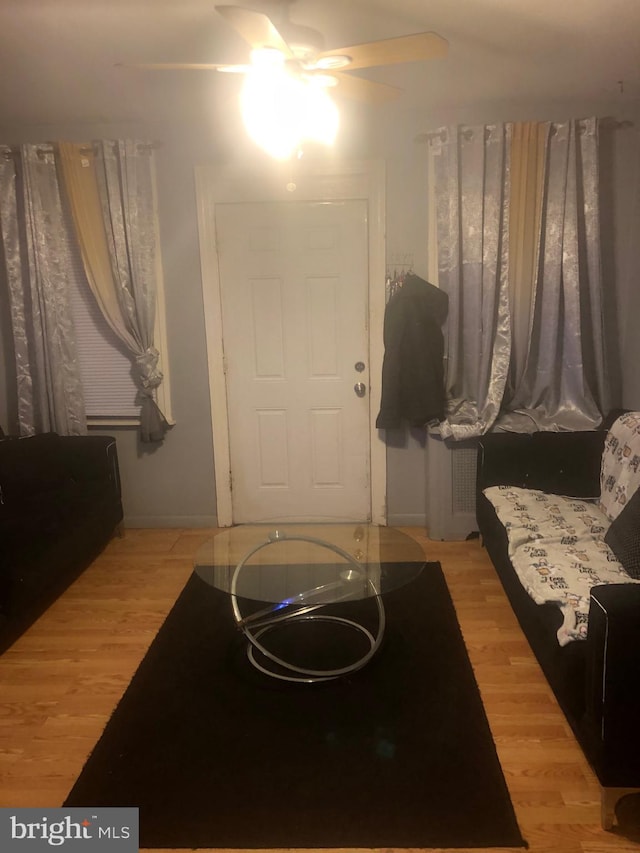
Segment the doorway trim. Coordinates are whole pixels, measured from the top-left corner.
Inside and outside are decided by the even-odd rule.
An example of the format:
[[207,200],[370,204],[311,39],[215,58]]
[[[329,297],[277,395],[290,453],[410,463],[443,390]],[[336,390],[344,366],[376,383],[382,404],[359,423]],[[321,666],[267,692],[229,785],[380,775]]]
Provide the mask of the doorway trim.
[[384,350],[383,329],[385,302],[385,165],[380,159],[359,161],[328,159],[270,165],[268,169],[246,164],[222,167],[211,164],[195,165],[195,182],[200,249],[203,301],[209,381],[218,526],[225,527],[233,525],[230,451],[224,353],[221,295],[215,215],[217,204],[268,201],[336,201],[362,199],[368,204],[368,292],[370,471],[371,518],[373,523],[386,525],[386,446],[375,424],[381,401],[381,381]]

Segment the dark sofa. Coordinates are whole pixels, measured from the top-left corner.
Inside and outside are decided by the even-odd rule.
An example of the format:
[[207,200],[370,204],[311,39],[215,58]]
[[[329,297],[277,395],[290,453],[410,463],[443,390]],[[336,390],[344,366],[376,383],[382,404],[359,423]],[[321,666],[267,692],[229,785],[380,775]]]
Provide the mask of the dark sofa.
[[53,432],[29,437],[0,439],[0,652],[5,651],[46,609],[101,551],[122,523],[123,517],[116,445],[113,438],[100,436],[60,436]]
[[497,433],[485,436],[479,441],[477,479],[477,520],[483,544],[492,560],[513,609],[535,655],[561,707],[602,786],[602,821],[605,828],[613,827],[615,804],[622,795],[640,788],[640,585],[630,583],[599,585],[592,588],[586,639],[561,646],[556,635],[563,619],[556,604],[537,604],[524,588],[509,559],[507,533],[493,506],[482,491],[491,486],[514,486],[577,498],[597,498],[600,493],[600,466],[609,420],[600,430],[570,433],[540,432],[529,434]]

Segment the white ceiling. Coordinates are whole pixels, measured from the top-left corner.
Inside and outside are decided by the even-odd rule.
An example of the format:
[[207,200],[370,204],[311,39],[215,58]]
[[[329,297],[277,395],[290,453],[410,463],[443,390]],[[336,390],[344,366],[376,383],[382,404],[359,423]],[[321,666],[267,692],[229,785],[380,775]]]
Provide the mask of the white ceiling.
[[[447,59],[384,68],[358,73],[405,89],[400,104],[402,110],[450,108],[496,102],[610,101],[624,108],[640,102],[640,0],[298,0],[289,7],[292,20],[323,32],[327,49],[426,30],[436,31],[450,42]],[[35,124],[182,119],[205,112],[215,100],[218,111],[234,104],[239,78],[212,72],[145,72],[115,67],[117,63],[177,61],[196,62],[241,62],[248,57],[248,47],[215,10],[213,0],[0,0],[0,126],[9,128]],[[267,11],[277,9],[278,1],[246,0],[236,4]]]

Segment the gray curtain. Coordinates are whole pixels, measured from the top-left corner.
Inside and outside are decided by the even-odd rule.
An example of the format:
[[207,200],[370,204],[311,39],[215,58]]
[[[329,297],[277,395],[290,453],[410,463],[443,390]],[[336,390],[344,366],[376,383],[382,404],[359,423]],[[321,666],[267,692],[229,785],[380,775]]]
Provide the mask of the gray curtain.
[[168,427],[168,423],[154,400],[153,393],[164,378],[158,366],[159,352],[153,345],[156,302],[157,255],[151,146],[130,140],[103,140],[95,145],[96,175],[106,231],[107,243],[117,298],[117,316],[106,317],[132,353],[134,375],[141,392],[141,438],[143,442],[161,441]]
[[526,418],[536,428],[588,429],[597,426],[610,404],[607,387],[603,317],[599,206],[598,130],[596,118],[545,125],[547,140],[543,180],[542,212],[533,285],[526,360],[521,375],[513,375],[513,386],[506,395],[501,423],[507,428]]
[[[494,428],[521,431],[540,429],[589,429],[597,425],[608,406],[602,308],[598,187],[598,136],[596,119],[546,125],[541,130],[547,141],[541,152],[540,189],[535,218],[534,248],[529,275],[514,263],[522,280],[510,283],[510,231],[523,225],[514,221],[522,206],[511,187],[511,142],[514,124],[443,129],[433,139],[437,225],[439,284],[450,294],[446,374],[448,413],[441,432],[458,440],[475,436]],[[522,336],[522,329],[527,339],[514,341],[514,331]],[[528,288],[529,298],[513,298]]]
[[508,222],[510,131],[509,125],[497,124],[490,126],[443,128],[431,141],[434,155],[439,285],[449,295],[449,317],[445,333],[445,369],[448,404],[447,420],[441,425],[442,435],[460,440],[482,434],[491,428],[498,416],[507,380],[511,344],[508,275]]
[[19,430],[25,435],[49,431],[67,435],[86,433],[85,407],[68,292],[66,272],[71,266],[70,235],[63,211],[53,151],[46,147],[26,144],[16,151],[0,145],[0,262],[4,261],[9,299],[16,363]]

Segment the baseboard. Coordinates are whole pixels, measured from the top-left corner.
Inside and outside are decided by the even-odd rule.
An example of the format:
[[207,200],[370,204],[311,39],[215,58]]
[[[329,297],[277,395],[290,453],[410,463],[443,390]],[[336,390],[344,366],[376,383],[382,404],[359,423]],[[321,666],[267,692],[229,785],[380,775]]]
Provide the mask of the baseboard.
[[[124,520],[124,528],[181,528],[203,528],[218,527],[217,516],[143,516],[127,515]],[[425,513],[389,514],[387,521],[388,526],[426,527]]]
[[218,526],[217,517],[212,515],[200,516],[137,516],[125,516],[124,521],[125,530],[131,528],[209,528]]

